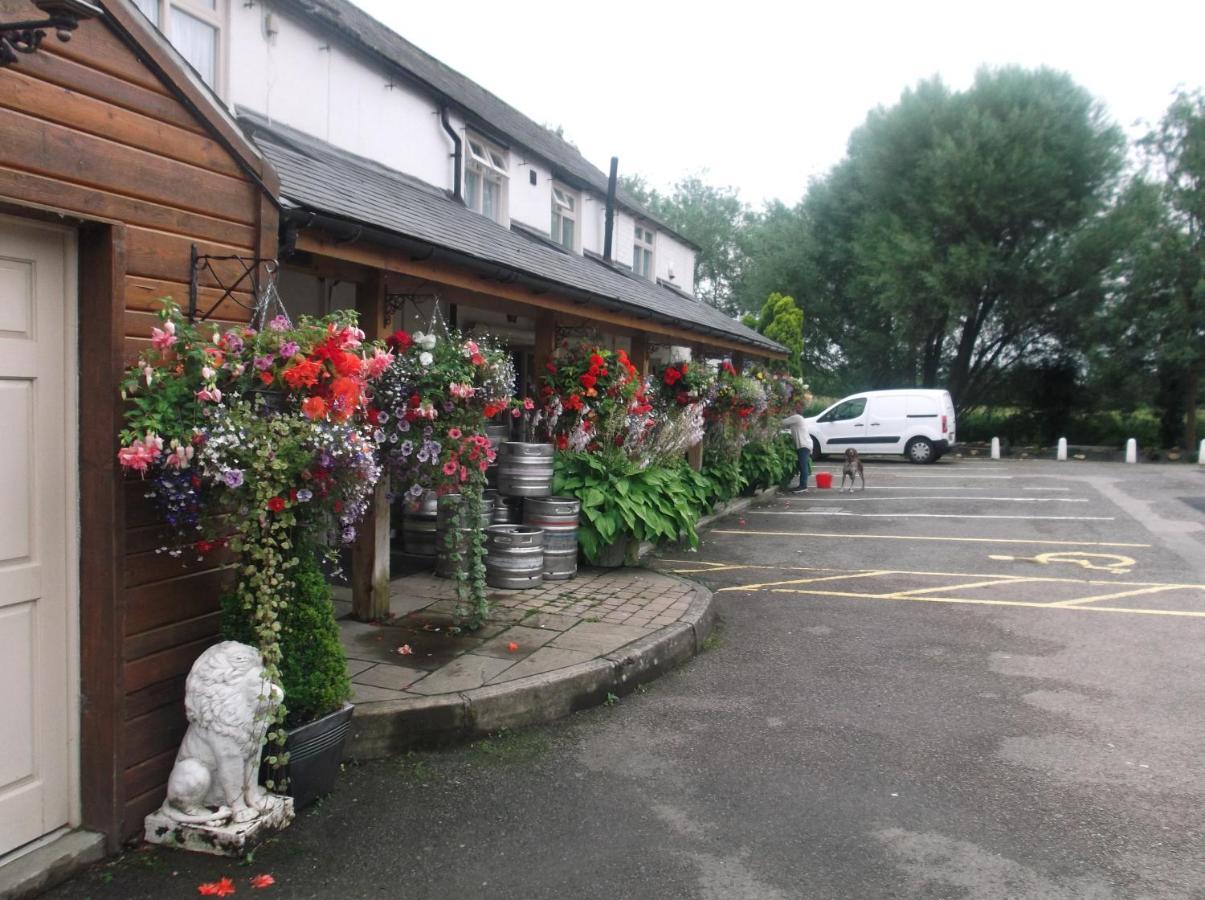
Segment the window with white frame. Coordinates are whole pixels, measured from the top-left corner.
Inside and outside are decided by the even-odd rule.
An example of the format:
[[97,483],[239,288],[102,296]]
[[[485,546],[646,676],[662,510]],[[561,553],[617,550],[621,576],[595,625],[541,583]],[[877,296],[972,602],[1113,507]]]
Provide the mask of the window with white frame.
[[135,4],[142,12],[166,37],[209,86],[220,92],[223,28],[226,0],[134,0]]
[[553,183],[552,189],[551,230],[551,239],[570,252],[576,252],[579,240],[578,219],[579,196],[562,186]]
[[655,232],[646,225],[636,224],[634,235],[633,272],[645,278],[652,280],[655,272],[653,261]]
[[468,207],[501,224],[506,224],[506,190],[509,178],[506,153],[472,134],[466,138],[467,156],[465,161],[464,198]]

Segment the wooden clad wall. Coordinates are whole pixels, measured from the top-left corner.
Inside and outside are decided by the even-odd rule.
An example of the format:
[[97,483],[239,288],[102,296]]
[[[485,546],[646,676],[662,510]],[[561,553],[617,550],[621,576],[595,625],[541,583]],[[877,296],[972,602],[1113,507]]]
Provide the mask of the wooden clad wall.
[[[48,35],[41,50],[0,71],[0,204],[57,210],[77,219],[123,225],[124,271],[113,274],[122,329],[122,356],[128,363],[148,341],[158,298],[168,296],[186,305],[191,244],[209,255],[274,256],[277,224],[275,209],[245,167],[275,186],[263,163],[244,151],[242,161],[231,151],[240,139],[227,123],[217,122],[204,94],[177,78],[173,86],[155,70],[172,72],[173,59],[146,39],[148,29],[127,6],[108,3],[116,28],[97,21],[84,22],[66,45]],[[195,657],[217,637],[217,600],[226,577],[221,559],[181,561],[155,552],[161,537],[141,483],[128,479],[112,505],[120,522],[124,505],[124,558],[112,560],[121,592],[113,600],[114,632],[125,635],[120,648],[98,646],[98,635],[81,633],[82,653],[120,653],[113,668],[119,675],[112,750],[117,755],[115,823],[85,823],[125,838],[140,831],[143,815],[161,802],[166,778],[185,725],[182,706],[183,678]],[[81,402],[119,403],[114,373],[81,371]],[[0,21],[39,17],[38,10],[25,0],[0,0]],[[223,322],[245,321],[246,310],[228,301],[213,316]],[[207,310],[221,294],[213,278],[204,278],[199,306]],[[216,265],[227,284],[235,278],[236,263]],[[82,585],[81,607],[88,607],[90,584]],[[90,761],[84,760],[83,789],[87,796]],[[81,293],[91,303],[105,291]],[[142,45],[137,54],[129,45],[129,36]],[[111,477],[121,478],[114,458]],[[81,268],[82,283],[91,275]]]

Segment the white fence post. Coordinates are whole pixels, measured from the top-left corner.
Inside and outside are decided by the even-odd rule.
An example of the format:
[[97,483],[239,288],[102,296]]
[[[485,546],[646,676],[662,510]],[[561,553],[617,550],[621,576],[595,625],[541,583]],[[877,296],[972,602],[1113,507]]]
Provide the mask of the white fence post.
[[1068,457],[1068,446],[1066,438],[1059,438],[1057,452],[1057,461],[1066,461]]
[[1133,464],[1137,462],[1137,444],[1136,439],[1131,438],[1127,440],[1126,449],[1126,455],[1125,462],[1129,464]]
[[[998,437],[993,437],[991,441],[991,459],[997,460],[1001,459],[1000,441]],[[1205,448],[1205,440],[1202,443],[1203,448]]]
[[1198,456],[1198,464],[1205,465],[1205,440],[1202,440],[1199,447]]

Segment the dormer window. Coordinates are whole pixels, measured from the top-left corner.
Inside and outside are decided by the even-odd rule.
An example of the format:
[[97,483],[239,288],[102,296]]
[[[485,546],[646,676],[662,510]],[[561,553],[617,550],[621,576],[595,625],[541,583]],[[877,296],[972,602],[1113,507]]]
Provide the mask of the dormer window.
[[653,263],[655,232],[646,225],[637,224],[634,233],[633,273],[650,280],[653,279],[655,271]]
[[468,152],[465,164],[465,203],[471,209],[501,224],[506,223],[506,185],[509,178],[506,152],[475,136],[469,135],[466,141]]
[[576,252],[578,237],[577,223],[578,219],[578,196],[562,186],[554,184],[552,188],[552,207],[551,234],[552,240],[570,252]]
[[134,0],[134,4],[164,35],[210,87],[220,92],[222,33],[226,0]]

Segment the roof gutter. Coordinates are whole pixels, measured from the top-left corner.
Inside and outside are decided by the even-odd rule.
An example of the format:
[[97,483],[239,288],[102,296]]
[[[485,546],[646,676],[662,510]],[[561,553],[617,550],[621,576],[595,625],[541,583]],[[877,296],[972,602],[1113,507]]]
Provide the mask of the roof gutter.
[[459,202],[463,203],[462,175],[463,169],[463,145],[460,137],[451,126],[448,117],[448,104],[442,101],[439,106],[440,121],[444,129],[451,139],[454,147],[452,156],[454,160],[453,196]]
[[772,346],[753,343],[727,331],[637,309],[616,299],[532,276],[519,270],[488,261],[379,228],[301,208],[293,208],[282,211],[281,226],[286,233],[316,227],[328,231],[340,245],[362,240],[404,251],[416,260],[443,260],[473,271],[485,279],[527,287],[537,294],[554,290],[577,303],[589,303],[636,318],[670,324],[729,341],[740,343],[759,351],[784,352]]

